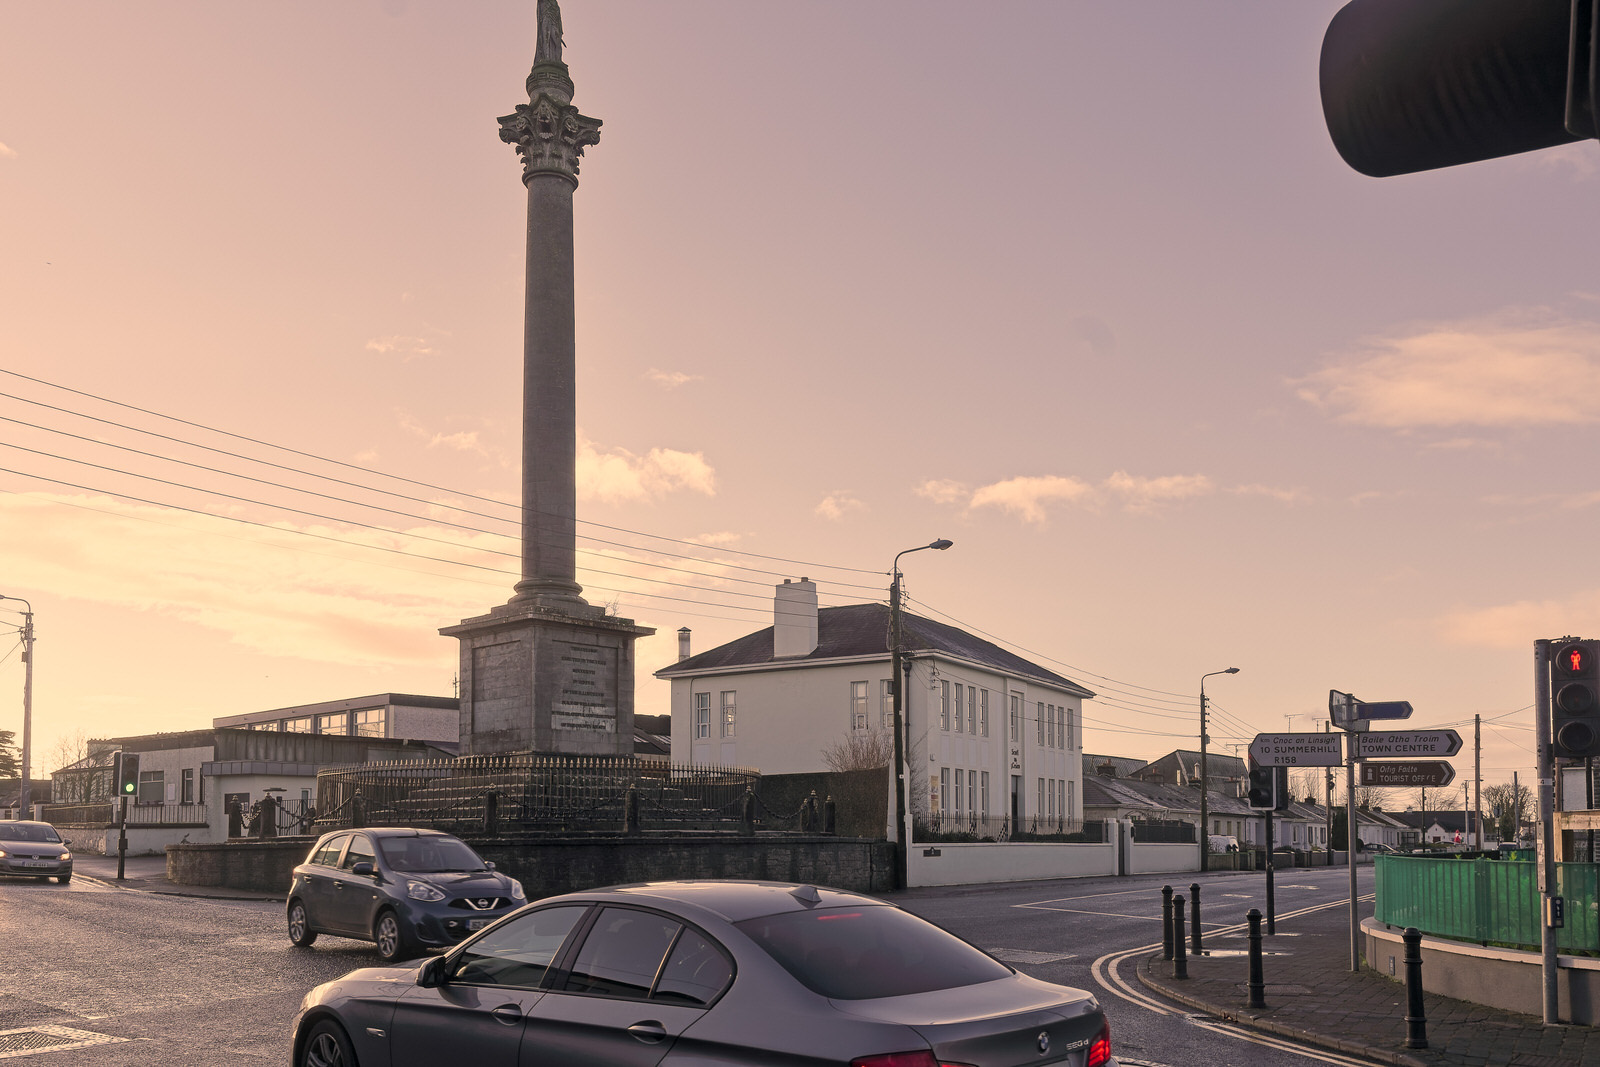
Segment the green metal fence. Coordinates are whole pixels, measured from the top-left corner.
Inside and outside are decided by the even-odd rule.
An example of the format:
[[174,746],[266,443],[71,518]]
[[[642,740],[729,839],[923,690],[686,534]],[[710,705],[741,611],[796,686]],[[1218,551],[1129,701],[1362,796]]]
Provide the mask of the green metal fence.
[[[1396,927],[1414,927],[1425,934],[1460,940],[1533,949],[1540,948],[1541,922],[1537,863],[1488,858],[1464,859],[1377,855],[1375,918]],[[1600,952],[1600,907],[1597,903],[1599,864],[1557,863],[1555,894],[1565,899],[1565,926],[1558,930],[1557,947],[1564,952]]]

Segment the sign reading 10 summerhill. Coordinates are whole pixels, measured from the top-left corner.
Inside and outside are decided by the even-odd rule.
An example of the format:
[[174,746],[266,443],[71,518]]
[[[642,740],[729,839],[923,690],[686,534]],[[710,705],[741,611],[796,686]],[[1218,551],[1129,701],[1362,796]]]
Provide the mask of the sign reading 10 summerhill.
[[552,708],[551,723],[553,729],[611,733],[616,730],[617,709],[608,699],[608,694],[616,691],[611,681],[616,669],[615,650],[599,646],[558,641],[558,683],[557,699]]

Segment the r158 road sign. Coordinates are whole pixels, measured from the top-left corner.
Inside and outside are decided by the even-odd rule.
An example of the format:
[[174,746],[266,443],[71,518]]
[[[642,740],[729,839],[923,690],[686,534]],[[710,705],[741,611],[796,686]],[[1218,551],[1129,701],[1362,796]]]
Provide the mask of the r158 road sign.
[[1355,735],[1355,760],[1418,757],[1447,757],[1456,755],[1462,749],[1462,739],[1454,729],[1429,730],[1372,732]]
[[1442,760],[1419,761],[1371,762],[1360,764],[1360,784],[1366,786],[1412,788],[1420,787],[1425,788],[1444,787],[1454,780],[1455,772],[1451,764]]
[[1249,754],[1259,766],[1269,767],[1286,766],[1338,766],[1342,763],[1340,735],[1328,733],[1284,733],[1280,734],[1258,734],[1249,747]]

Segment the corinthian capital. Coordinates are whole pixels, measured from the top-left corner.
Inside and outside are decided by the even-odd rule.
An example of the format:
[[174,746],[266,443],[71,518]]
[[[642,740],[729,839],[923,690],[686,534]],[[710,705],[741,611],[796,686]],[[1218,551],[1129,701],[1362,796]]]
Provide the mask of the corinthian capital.
[[581,115],[576,107],[552,95],[541,93],[525,104],[517,105],[514,114],[498,118],[500,140],[514,145],[523,162],[523,178],[525,185],[535,174],[554,173],[566,177],[575,184],[584,147],[599,143],[601,120]]

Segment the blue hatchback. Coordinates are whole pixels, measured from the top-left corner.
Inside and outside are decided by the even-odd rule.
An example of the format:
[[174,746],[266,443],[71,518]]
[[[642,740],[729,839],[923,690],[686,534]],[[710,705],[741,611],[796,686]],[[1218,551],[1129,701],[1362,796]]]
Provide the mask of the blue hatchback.
[[382,960],[391,961],[413,958],[429,948],[451,946],[526,902],[521,883],[497,871],[457,837],[432,830],[387,827],[335,831],[322,835],[304,862],[295,868],[287,902],[288,932],[293,945],[310,946],[321,933],[373,941]]

